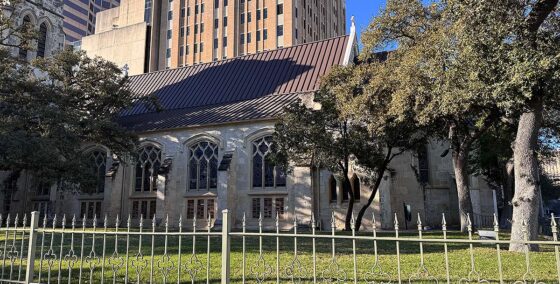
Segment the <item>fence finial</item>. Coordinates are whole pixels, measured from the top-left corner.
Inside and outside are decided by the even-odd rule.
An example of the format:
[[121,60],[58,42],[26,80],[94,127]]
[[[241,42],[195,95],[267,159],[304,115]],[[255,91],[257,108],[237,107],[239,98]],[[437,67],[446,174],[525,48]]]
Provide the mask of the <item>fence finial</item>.
[[397,214],[395,211],[394,216],[394,227],[397,232],[399,228],[399,223]]
[[246,214],[247,213],[243,212],[242,223],[242,228],[246,228]]
[[178,222],[178,227],[181,228],[182,228],[182,224],[183,220],[182,214],[180,214]]
[[420,231],[422,228],[422,222],[421,217],[419,211],[417,214],[417,225]]
[[311,224],[312,228],[315,228],[315,216],[313,212],[311,214]]
[[23,223],[22,225],[24,228],[27,222],[27,214],[24,214]]
[[143,218],[143,214],[140,215],[139,223],[139,227],[142,228],[143,226],[144,219]]
[[156,216],[154,213],[152,220],[152,227],[155,228],[156,226]]
[[130,229],[131,225],[131,216],[132,215],[128,214],[127,223],[127,228]]
[[[66,227],[66,216],[64,213],[62,220],[62,229],[65,229]],[[17,221],[17,217],[16,215],[16,219]]]
[[106,214],[105,213],[104,220],[104,228],[106,229],[108,225],[108,218]]
[[46,214],[43,219],[43,228],[46,228],[48,220],[47,222],[47,219]]
[[336,221],[334,211],[332,211],[331,214],[331,228],[335,228],[336,226]]
[[447,225],[445,214],[446,213],[442,213],[442,227],[446,227]]
[[72,229],[74,229],[76,224],[76,215],[74,214],[72,218],[72,223],[71,226],[72,224]]
[[551,213],[551,226],[553,227],[557,227],[557,222],[556,222],[554,213]]

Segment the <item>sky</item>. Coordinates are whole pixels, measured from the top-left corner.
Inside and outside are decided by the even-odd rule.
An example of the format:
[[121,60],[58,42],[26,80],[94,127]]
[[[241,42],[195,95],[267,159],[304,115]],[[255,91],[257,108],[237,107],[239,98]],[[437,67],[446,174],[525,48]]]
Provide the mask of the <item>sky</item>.
[[349,33],[350,25],[350,20],[353,15],[355,18],[356,26],[359,34],[361,34],[361,31],[366,28],[368,24],[371,20],[380,10],[385,4],[385,0],[346,0],[347,12],[347,28]]

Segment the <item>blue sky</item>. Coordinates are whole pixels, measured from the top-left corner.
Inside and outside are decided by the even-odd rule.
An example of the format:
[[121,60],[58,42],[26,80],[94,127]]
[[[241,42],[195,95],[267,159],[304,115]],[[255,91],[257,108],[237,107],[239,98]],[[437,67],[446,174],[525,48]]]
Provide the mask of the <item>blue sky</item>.
[[350,25],[350,19],[353,15],[355,18],[356,24],[359,34],[362,29],[366,28],[368,24],[371,20],[380,10],[385,4],[385,0],[346,0],[347,12],[347,28],[349,31]]

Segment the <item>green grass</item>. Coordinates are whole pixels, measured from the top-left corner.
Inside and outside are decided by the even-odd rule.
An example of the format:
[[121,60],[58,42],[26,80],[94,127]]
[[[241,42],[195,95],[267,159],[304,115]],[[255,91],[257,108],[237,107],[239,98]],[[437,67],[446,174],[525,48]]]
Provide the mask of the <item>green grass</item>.
[[[358,281],[363,284],[366,280],[397,280],[397,259],[395,251],[395,243],[391,241],[378,241],[380,266],[386,275],[368,275],[375,261],[373,241],[357,241]],[[174,262],[174,269],[168,274],[167,283],[177,283],[178,237],[168,237],[168,259],[164,257],[164,237],[155,237],[153,278],[155,283],[163,283],[163,274],[161,268]],[[541,247],[541,251],[530,254],[531,268],[535,278],[545,283],[557,283],[556,261],[553,247]],[[474,249],[476,270],[483,278],[495,284],[498,280],[497,256],[495,246],[491,245],[487,246],[476,245]],[[456,283],[462,278],[468,277],[470,269],[469,244],[449,244],[449,263],[451,280]],[[430,275],[444,283],[446,279],[445,258],[442,244],[424,244],[425,266]],[[526,272],[525,261],[525,254],[510,253],[505,246],[502,251],[503,272],[506,283],[522,280]],[[406,281],[417,272],[420,264],[419,244],[411,242],[400,242],[402,281]],[[77,282],[79,273],[82,236],[78,233],[74,237],[74,252],[78,258],[72,269],[68,268],[69,261],[62,261],[60,271],[58,261],[52,262],[51,279],[56,282],[59,272],[62,283],[68,283],[69,275],[73,283]],[[302,283],[313,282],[312,244],[310,239],[298,238],[298,260],[303,270],[297,269],[296,278],[301,278]],[[346,283],[353,282],[353,266],[352,241],[347,239],[336,240],[337,262],[340,274],[346,274]],[[262,262],[259,262],[258,238],[246,237],[246,282],[251,283],[257,282],[251,268],[259,264],[259,273],[263,270]],[[286,271],[294,260],[293,245],[293,238],[280,238],[280,282],[285,283],[292,280]],[[221,241],[219,237],[212,237],[210,241],[209,269],[210,283],[220,282],[221,262]],[[268,271],[265,283],[276,282],[276,238],[263,238],[263,255]],[[231,249],[231,279],[233,283],[241,283],[242,276],[242,237],[233,237]],[[331,241],[326,239],[317,239],[317,280],[322,281],[322,272],[327,269],[332,262],[331,253]],[[196,238],[197,265],[196,283],[206,283],[207,245],[207,238],[200,236]],[[181,283],[192,283],[186,268],[191,269],[192,237],[183,237],[181,247],[182,270],[181,275]],[[115,236],[106,236],[106,256],[103,276],[106,282],[113,282],[112,255],[115,250]],[[151,236],[144,236],[142,242],[142,252],[147,262],[147,266],[141,273],[141,283],[148,283],[150,278]],[[122,266],[116,270],[116,283],[124,283],[125,272],[126,238],[122,236],[118,240],[118,255],[123,258]],[[132,265],[138,250],[138,237],[134,236],[129,238],[129,279],[136,280],[136,271]],[[19,260],[11,266],[9,261],[1,264],[7,279],[11,267],[13,280],[18,278]],[[83,283],[89,283],[90,273],[89,265],[84,259],[82,274]],[[97,256],[102,257],[103,236],[96,236],[95,249]],[[93,270],[93,283],[101,283],[101,262]],[[90,253],[92,245],[91,236],[85,236],[84,258]],[[65,234],[64,238],[63,255],[69,254],[70,246],[70,234]],[[60,235],[56,235],[52,246],[57,258],[60,252]],[[46,282],[48,271],[47,262],[43,260],[41,273],[42,282]],[[425,238],[441,238],[441,232],[425,232]],[[44,241],[43,256],[48,249],[51,237],[47,234]],[[463,234],[450,231],[449,238],[466,238]],[[434,283],[429,279],[419,279],[412,283]],[[39,233],[37,257],[39,254],[42,237]],[[0,251],[3,251],[4,236],[0,236]],[[413,233],[402,233],[402,237],[416,237]],[[36,260],[35,269],[38,277],[40,262]],[[15,246],[20,250],[21,244],[18,239]],[[379,236],[393,236],[393,234],[380,233]],[[507,234],[501,237],[507,239]]]

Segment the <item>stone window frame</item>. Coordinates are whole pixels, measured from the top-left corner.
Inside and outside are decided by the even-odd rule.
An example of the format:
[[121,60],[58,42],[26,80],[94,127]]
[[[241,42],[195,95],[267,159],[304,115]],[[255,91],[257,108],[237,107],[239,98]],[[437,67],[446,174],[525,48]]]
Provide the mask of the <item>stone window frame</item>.
[[217,160],[216,169],[216,180],[217,178],[217,169],[219,166],[220,159],[220,155],[223,151],[223,146],[220,139],[214,136],[207,133],[201,133],[193,136],[183,143],[183,148],[186,152],[186,182],[185,186],[186,192],[212,192],[217,191],[218,181],[216,181],[216,187],[213,188],[208,185],[206,190],[202,190],[198,188],[194,189],[190,189],[190,169],[191,171],[190,163],[191,157],[189,153],[192,147],[201,143],[202,142],[208,142],[216,145],[216,162]]
[[[332,204],[336,204],[338,201],[338,181],[334,174],[330,174],[330,176],[328,180],[328,187],[329,193],[328,191],[329,203]],[[333,180],[334,182],[334,189],[333,186]]]
[[[254,157],[253,148],[253,143],[264,138],[268,136],[272,136],[275,132],[274,128],[265,127],[254,132],[245,137],[244,146],[246,150],[247,158],[249,162],[249,170],[250,190],[258,191],[273,190],[283,190],[287,189],[288,185],[288,176],[286,172],[286,178],[285,185],[277,186],[276,181],[276,175],[274,178],[274,186],[270,187],[265,186],[264,182],[261,187],[255,187],[253,184],[253,155]],[[274,168],[274,172],[276,172],[276,165]],[[262,179],[264,180],[264,175]]]
[[[358,176],[358,175],[354,173],[350,179],[351,189],[354,194],[354,196],[355,202],[359,202],[361,199],[361,180]],[[356,185],[359,185],[358,186],[358,191],[356,191]],[[357,180],[357,184],[356,183]]]
[[[106,175],[108,168],[112,161],[109,160],[110,156],[110,152],[108,148],[100,145],[95,145],[88,147],[84,148],[83,152],[87,159],[91,159],[90,155],[94,152],[98,152],[105,156],[105,168],[103,171],[103,191],[99,191],[97,186],[96,185],[96,190],[91,192],[91,194],[103,194],[107,188],[106,187],[105,181]],[[100,178],[97,182],[101,182]],[[96,165],[98,168],[99,171],[99,166]],[[98,178],[100,177],[99,175]]]
[[[261,217],[265,220],[274,220],[278,214],[279,218],[281,219],[286,216],[287,212],[285,208],[287,201],[288,201],[286,196],[270,195],[264,196],[256,196],[251,198],[251,215],[250,215],[252,219],[258,219]],[[265,200],[269,199],[271,203],[269,207],[270,214],[265,214],[266,207]],[[279,201],[283,206],[280,208],[278,205]]]
[[[184,204],[184,210],[185,214],[184,215],[186,220],[194,220],[196,217],[197,223],[200,221],[199,225],[200,224],[207,224],[204,222],[210,215],[210,219],[215,219],[217,212],[217,197],[201,197],[199,198],[189,198],[185,199]],[[204,202],[203,203],[203,212],[204,218],[200,218],[201,214],[198,212],[200,201]]]
[[[158,184],[157,180],[155,181],[151,181],[150,190],[144,190],[144,186],[141,186],[140,190],[136,191],[137,174],[137,170],[139,161],[134,161],[133,170],[133,174],[131,175],[132,181],[132,194],[142,194],[151,193],[155,194],[158,190]],[[156,142],[150,141],[143,141],[137,149],[138,153],[146,147],[154,147],[159,149],[159,163],[160,167],[163,162],[164,153],[164,149],[162,145]],[[152,179],[155,175],[156,178],[158,177],[157,169],[153,168],[152,169],[155,173],[152,172]],[[144,175],[142,178],[142,183],[144,180]]]

